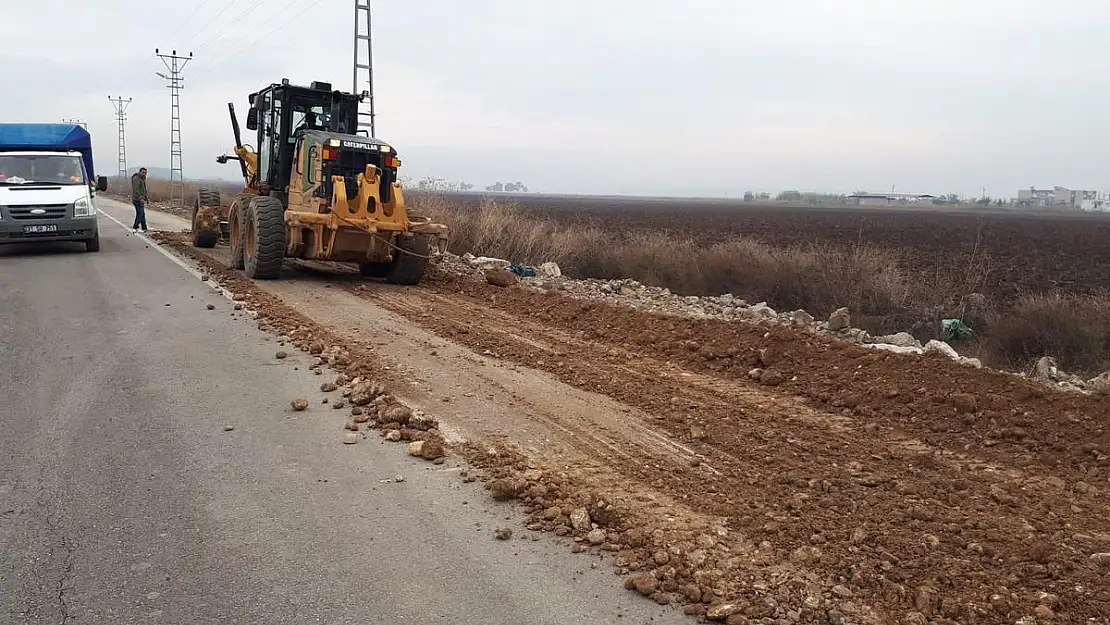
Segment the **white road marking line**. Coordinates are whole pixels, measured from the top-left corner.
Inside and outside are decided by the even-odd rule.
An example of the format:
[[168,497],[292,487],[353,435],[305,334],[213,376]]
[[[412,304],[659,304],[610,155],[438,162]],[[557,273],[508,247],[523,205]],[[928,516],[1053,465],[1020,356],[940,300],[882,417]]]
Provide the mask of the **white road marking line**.
[[[204,274],[201,270],[194,266],[189,264],[169,250],[144,234],[136,233],[130,233],[147,242],[154,249],[195,277],[199,281],[206,282],[200,279]],[[233,297],[233,293],[221,286],[211,281],[211,276],[208,282],[209,286],[222,295],[230,301],[234,301]],[[125,230],[130,231],[131,229],[122,222],[103,210],[98,210],[99,214],[107,218]],[[244,311],[254,316],[256,312],[248,309],[244,305]]]

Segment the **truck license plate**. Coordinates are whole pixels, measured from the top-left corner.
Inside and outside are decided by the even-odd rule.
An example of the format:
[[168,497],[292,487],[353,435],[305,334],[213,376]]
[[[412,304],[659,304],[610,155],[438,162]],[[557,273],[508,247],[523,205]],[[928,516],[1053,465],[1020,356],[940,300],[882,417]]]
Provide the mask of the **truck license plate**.
[[30,234],[37,233],[44,233],[57,232],[57,224],[48,224],[46,225],[25,225],[23,228],[24,233]]

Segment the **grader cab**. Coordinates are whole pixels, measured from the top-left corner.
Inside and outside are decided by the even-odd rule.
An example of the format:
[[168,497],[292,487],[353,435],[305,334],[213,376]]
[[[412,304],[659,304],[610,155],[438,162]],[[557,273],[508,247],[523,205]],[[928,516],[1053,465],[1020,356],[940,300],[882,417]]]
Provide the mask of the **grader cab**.
[[313,82],[309,87],[295,86],[284,80],[250,95],[246,127],[257,135],[257,152],[243,144],[233,104],[229,103],[236,155],[221,155],[216,161],[238,160],[245,183],[242,192],[224,209],[218,193],[204,188],[198,192],[193,209],[193,239],[197,247],[212,247],[225,235],[229,241],[232,268],[243,269],[254,279],[278,279],[285,258],[356,263],[363,275],[382,278],[397,284],[418,284],[433,253],[446,251],[447,227],[407,212],[402,187],[397,181],[400,161],[392,145],[357,133],[358,104],[362,96],[333,91],[328,83]]

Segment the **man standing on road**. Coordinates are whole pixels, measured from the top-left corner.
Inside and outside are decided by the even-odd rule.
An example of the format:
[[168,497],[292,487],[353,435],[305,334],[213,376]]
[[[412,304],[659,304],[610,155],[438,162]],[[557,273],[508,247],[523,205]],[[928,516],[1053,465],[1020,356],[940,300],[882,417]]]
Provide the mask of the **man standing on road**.
[[131,176],[131,198],[136,212],[133,229],[136,232],[140,231],[140,226],[143,233],[147,232],[147,225],[145,215],[145,204],[148,200],[146,181],[147,174],[147,170],[144,166]]

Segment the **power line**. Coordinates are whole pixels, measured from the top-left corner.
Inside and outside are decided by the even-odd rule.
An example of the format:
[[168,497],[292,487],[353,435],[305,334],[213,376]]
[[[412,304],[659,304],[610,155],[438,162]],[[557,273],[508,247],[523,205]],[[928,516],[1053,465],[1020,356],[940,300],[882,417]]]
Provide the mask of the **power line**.
[[109,94],[108,99],[112,102],[118,127],[118,153],[117,174],[120,179],[125,179],[127,171],[126,157],[125,128],[126,114],[132,99],[130,98],[125,99],[121,97],[113,98]]
[[199,51],[217,39],[230,28],[241,21],[251,13],[256,8],[265,0],[256,0],[254,4],[236,18],[230,21],[222,28],[202,43],[198,45],[194,51]]
[[240,57],[244,49],[248,50],[253,49],[254,44],[265,39],[280,29],[286,27],[294,20],[319,5],[324,0],[318,0],[294,13],[286,13],[286,10],[302,0],[291,0],[277,12],[281,14],[287,14],[288,18],[275,24],[273,28],[260,34],[246,43],[237,43],[235,49],[223,57],[216,63],[208,66],[197,75],[198,78],[205,76],[231,59]]
[[168,75],[158,72],[158,76],[168,81],[168,87],[171,92],[171,133],[170,156],[170,205],[179,207],[184,205],[184,185],[182,163],[181,134],[179,93],[181,89],[183,80],[180,73],[192,58],[192,52],[187,56],[179,56],[174,49],[171,54],[162,54],[155,48],[155,53],[163,62],[170,74]]
[[195,41],[195,38],[203,32],[229,8],[231,7],[235,0],[229,0],[211,19],[198,29],[185,41],[190,42]]
[[172,38],[176,34],[181,31],[185,24],[186,24],[211,0],[202,0],[186,18],[178,26],[168,37]]

